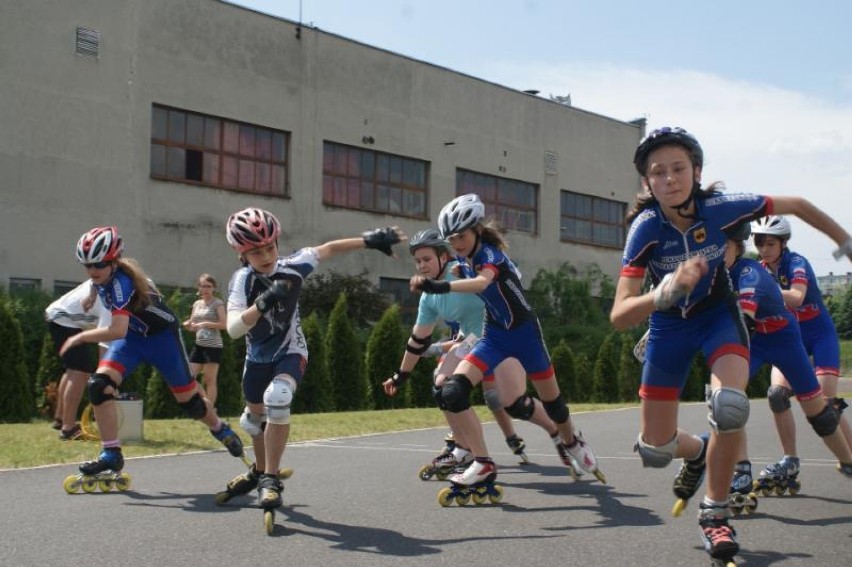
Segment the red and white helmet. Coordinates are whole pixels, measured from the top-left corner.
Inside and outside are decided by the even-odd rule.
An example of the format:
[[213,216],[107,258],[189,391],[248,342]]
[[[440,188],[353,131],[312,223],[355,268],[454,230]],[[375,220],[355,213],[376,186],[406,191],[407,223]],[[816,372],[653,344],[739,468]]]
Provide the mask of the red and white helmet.
[[124,248],[122,239],[115,226],[109,227],[96,227],[83,234],[78,241],[76,248],[76,256],[78,261],[82,264],[86,264],[117,260],[121,255]]
[[754,222],[752,228],[752,235],[767,235],[774,236],[782,240],[788,240],[791,236],[791,226],[788,220],[782,216],[773,216],[765,217]]
[[263,247],[276,241],[281,232],[279,220],[270,212],[257,208],[247,208],[230,216],[226,225],[226,239],[230,246],[239,253],[242,254],[252,249]]

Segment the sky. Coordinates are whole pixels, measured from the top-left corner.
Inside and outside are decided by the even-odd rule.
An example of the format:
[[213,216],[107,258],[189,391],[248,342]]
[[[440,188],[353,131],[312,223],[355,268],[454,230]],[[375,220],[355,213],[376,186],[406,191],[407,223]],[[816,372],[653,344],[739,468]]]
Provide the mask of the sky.
[[[852,233],[852,26],[852,2],[836,0],[673,2],[622,0],[429,0],[230,0],[236,4],[519,90],[536,89],[542,97],[570,95],[574,107],[620,120],[647,119],[648,130],[665,125],[682,126],[697,136],[705,151],[704,182],[724,181],[728,191],[805,196]],[[852,273],[852,262],[832,259],[833,241],[794,217],[790,248],[808,257],[817,275]]]

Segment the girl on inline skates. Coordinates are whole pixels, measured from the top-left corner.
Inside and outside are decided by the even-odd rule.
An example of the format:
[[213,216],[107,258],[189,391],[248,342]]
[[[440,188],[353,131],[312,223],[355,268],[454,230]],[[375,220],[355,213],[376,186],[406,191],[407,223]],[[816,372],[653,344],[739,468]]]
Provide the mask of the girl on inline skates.
[[241,427],[251,436],[256,460],[249,472],[229,482],[228,493],[244,494],[258,486],[261,507],[268,512],[281,505],[282,485],[278,477],[279,465],[289,437],[291,400],[303,376],[307,363],[308,353],[300,322],[298,301],[304,280],[316,267],[319,262],[340,254],[366,248],[378,250],[392,256],[392,245],[407,237],[395,226],[366,232],[363,236],[332,241],[313,247],[306,247],[288,256],[279,256],[278,240],[281,230],[278,219],[270,212],[256,208],[248,208],[230,215],[226,225],[227,242],[238,254],[243,267],[234,272],[229,285],[227,308],[227,330],[232,339],[246,335],[246,359],[242,383],[243,391],[247,404],[240,420]]
[[98,459],[80,464],[80,472],[85,475],[95,475],[108,470],[118,473],[124,464],[118,432],[115,397],[124,377],[133,371],[139,363],[146,362],[155,367],[166,381],[179,406],[191,417],[204,423],[212,435],[224,445],[232,456],[243,457],[243,444],[230,426],[221,420],[208,400],[200,395],[196,382],[191,375],[179,331],[179,321],[165,303],[159,292],[135,260],[122,257],[123,241],[115,227],[97,227],[83,234],[77,243],[76,258],[84,267],[98,296],[112,316],[110,326],[87,330],[69,337],[62,346],[60,355],[83,343],[110,342],[108,349],[88,383],[88,392],[102,440],[103,449]]
[[[852,448],[852,428],[842,413],[847,403],[837,396],[840,361],[839,342],[834,324],[822,300],[813,269],[804,257],[790,250],[787,245],[792,233],[788,220],[780,216],[772,216],[758,221],[753,226],[754,242],[762,263],[780,284],[785,304],[794,314],[800,328],[805,350],[813,359],[817,377],[823,389],[820,393],[838,413],[840,428],[848,446]],[[787,486],[796,486],[799,467],[795,437],[796,427],[789,400],[795,390],[780,369],[774,368],[771,377],[771,385],[767,394],[770,407],[773,412],[784,455],[782,459],[767,466],[760,474],[758,489],[762,491],[783,493]],[[841,472],[852,475],[852,470],[841,462]]]
[[[848,476],[852,476],[852,454],[840,429],[834,408],[824,399],[822,388],[803,344],[798,322],[793,313],[786,308],[780,287],[771,274],[758,261],[743,257],[745,244],[751,232],[749,223],[742,223],[729,235],[725,259],[734,290],[738,293],[738,303],[750,333],[750,377],[754,375],[764,363],[769,363],[791,378],[789,395],[783,398],[789,406],[789,396],[795,394],[810,424],[829,449],[838,459],[838,469]],[[751,502],[752,484],[751,464],[747,456],[747,449],[745,439],[739,454],[731,490],[731,504],[735,514],[740,511],[745,500],[746,509],[756,507],[756,501]],[[789,484],[792,493],[799,488]],[[759,488],[765,495],[769,490]],[[775,403],[770,396],[770,404]]]
[[[435,377],[433,394],[454,434],[457,430],[455,415],[444,408],[441,394],[443,384],[482,334],[486,310],[480,298],[472,294],[454,293],[439,295],[424,293],[420,298],[417,319],[397,373],[382,384],[386,394],[392,397],[407,379],[420,358],[429,354],[442,355]],[[558,447],[566,465],[573,469],[573,465],[563,448],[555,425],[547,415],[540,401],[535,398],[527,411],[518,412],[519,404],[504,409],[501,400],[515,400],[523,396],[526,386],[524,370],[516,359],[508,358],[483,380],[484,397],[506,439],[507,444],[514,453],[524,459],[524,443],[514,430],[512,418],[528,420],[544,428]],[[428,228],[413,235],[409,241],[409,251],[414,258],[417,271],[425,278],[450,281],[458,279],[452,272],[458,263],[452,259],[450,246],[436,228]],[[421,478],[426,480],[436,473],[441,481],[457,467],[470,464],[472,457],[468,449],[469,444],[459,432],[454,438],[454,447],[433,459],[432,465],[421,469]],[[455,340],[431,344],[432,332],[439,319],[456,323],[463,341]]]
[[[639,395],[641,400],[641,430],[635,445],[645,467],[665,468],[675,457],[685,459],[673,487],[680,500],[673,511],[677,514],[701,484],[706,466],[708,483],[706,495],[699,506],[699,526],[705,547],[714,560],[730,560],[740,549],[729,523],[729,489],[749,412],[749,401],[745,393],[749,370],[748,335],[730,290],[730,279],[723,260],[728,234],[740,223],[778,212],[795,214],[833,239],[847,256],[852,252],[851,236],[823,212],[803,198],[720,193],[713,187],[701,189],[703,151],[696,138],[681,128],[664,127],[653,131],[639,143],[633,159],[644,188],[627,220],[631,222],[610,319],[616,328],[623,329],[642,323],[651,316]],[[694,354],[702,349],[712,372],[707,400],[712,433],[706,437],[693,436],[677,427],[678,403]],[[655,288],[643,294],[643,283],[647,272]]]
[[[603,482],[604,476],[598,469],[594,455],[579,433],[575,434],[566,402],[561,396],[549,355],[544,344],[538,321],[524,295],[519,271],[505,253],[507,246],[495,222],[485,223],[485,206],[476,194],[467,194],[454,199],[441,210],[438,224],[441,237],[447,240],[460,260],[459,269],[462,278],[453,280],[428,278],[421,275],[413,276],[410,281],[411,290],[431,294],[443,294],[454,292],[477,294],[485,303],[486,319],[482,337],[443,383],[440,403],[454,415],[454,430],[468,442],[475,461],[465,471],[452,475],[449,480],[457,487],[468,487],[482,483],[492,484],[498,471],[487,451],[480,422],[470,405],[470,391],[490,372],[508,358],[517,358],[531,380],[546,413],[555,424],[566,449],[584,472],[594,474]],[[535,415],[536,406],[533,398],[521,392],[508,406],[510,415]]]

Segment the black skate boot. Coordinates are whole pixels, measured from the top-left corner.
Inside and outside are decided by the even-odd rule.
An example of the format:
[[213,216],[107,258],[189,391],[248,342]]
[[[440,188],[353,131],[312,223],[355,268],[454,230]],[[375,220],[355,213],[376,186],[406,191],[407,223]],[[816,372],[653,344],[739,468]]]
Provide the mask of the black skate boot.
[[738,462],[736,466],[730,489],[729,500],[731,511],[734,516],[741,514],[747,515],[753,513],[757,508],[757,496],[752,490],[753,483],[751,462],[747,460]]
[[528,464],[529,460],[525,452],[525,443],[523,439],[516,434],[514,434],[506,438],[506,443],[512,452],[521,459],[521,464]]
[[706,468],[706,453],[710,435],[704,434],[700,436],[704,444],[698,457],[692,460],[684,459],[673,483],[673,491],[678,500],[674,504],[672,511],[673,517],[679,517],[688,503],[689,499],[693,497],[703,481]]
[[124,461],[122,453],[120,448],[104,448],[97,460],[87,461],[79,466],[80,472],[85,475],[96,475],[105,471],[111,471],[117,473],[123,469]]
[[244,450],[242,441],[239,437],[228,424],[223,422],[219,431],[210,430],[211,435],[222,443],[233,457],[244,458]]
[[852,478],[852,463],[843,463],[837,462],[837,470],[842,474],[847,477]]
[[279,479],[277,475],[264,474],[259,476],[257,487],[258,487],[259,506],[265,510],[273,509],[281,506],[282,502],[281,493],[283,490],[283,484]]
[[81,428],[79,424],[75,424],[72,428],[67,430],[61,429],[58,435],[59,440],[65,441],[78,440],[85,440],[85,438]]
[[453,431],[451,429],[445,436],[444,440],[445,446],[442,450],[442,454],[452,453],[457,446],[457,444],[455,440]]
[[227,483],[226,490],[216,494],[215,498],[215,502],[220,505],[224,504],[234,497],[247,494],[256,489],[258,485],[259,476],[256,468],[256,464],[252,464],[250,468],[247,472],[235,477]]
[[439,480],[444,480],[451,474],[461,469],[467,468],[472,462],[473,458],[470,452],[466,452],[463,457],[459,458],[452,452],[443,452],[433,459],[431,463],[422,467],[418,473],[418,477],[424,481],[429,481],[434,475]]
[[719,506],[702,502],[699,506],[699,520],[700,536],[705,549],[714,561],[714,565],[724,565],[732,563],[734,557],[739,550],[739,546],[735,539],[736,532],[729,524],[728,518],[731,513],[726,505]]

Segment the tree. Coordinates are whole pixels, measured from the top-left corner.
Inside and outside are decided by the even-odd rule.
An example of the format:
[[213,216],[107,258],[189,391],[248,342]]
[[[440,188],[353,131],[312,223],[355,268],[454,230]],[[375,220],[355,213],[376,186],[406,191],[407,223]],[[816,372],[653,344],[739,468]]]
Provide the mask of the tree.
[[551,353],[552,362],[560,390],[563,396],[569,403],[581,400],[577,382],[577,376],[575,358],[573,351],[566,341],[562,339]]
[[237,345],[243,343],[243,339],[232,340],[226,332],[222,332],[223,346],[222,358],[217,376],[218,394],[216,407],[219,416],[236,416],[241,414],[245,404],[241,384],[243,360],[237,363],[236,358]]
[[353,276],[332,272],[317,274],[305,281],[300,297],[300,310],[305,313],[317,313],[321,319],[327,318],[336,305],[340,295],[345,294],[347,298],[346,311],[349,318],[358,327],[364,327],[378,320],[390,304],[387,295],[379,290],[362,274]]
[[50,302],[50,297],[41,290],[28,290],[7,296],[8,305],[20,327],[23,344],[22,360],[25,366],[26,386],[29,392],[28,396],[33,400],[37,394],[35,383],[44,336],[44,312]]
[[389,377],[398,369],[400,358],[400,353],[404,352],[407,336],[403,330],[399,306],[393,305],[387,309],[373,329],[367,342],[365,361],[368,381],[372,388],[373,407],[380,409],[391,408],[404,408],[410,406],[410,379],[393,398],[385,394],[381,383]]
[[633,350],[635,343],[635,338],[630,334],[625,334],[622,341],[618,373],[618,388],[620,401],[638,401],[638,390],[641,382],[642,366],[633,354]]
[[158,418],[156,419],[186,417],[186,413],[179,407],[167,383],[157,370],[152,370],[149,378],[147,381],[147,388],[145,394],[144,413],[146,418]]
[[585,402],[592,401],[594,395],[593,382],[593,377],[592,364],[587,355],[583,353],[575,353],[575,361],[577,392],[577,401]]
[[64,371],[62,362],[58,355],[49,332],[45,332],[39,359],[38,370],[35,380],[35,402],[37,407],[43,415],[53,418],[57,401],[56,396],[58,385]]
[[7,298],[0,296],[0,342],[3,346],[0,350],[0,421],[8,423],[23,422],[28,422],[34,414],[34,403],[24,355],[24,342],[20,324],[15,316]]
[[302,321],[302,328],[306,341],[309,354],[309,360],[304,377],[295,395],[293,402],[293,413],[313,413],[333,411],[335,407],[334,386],[327,368],[327,364],[324,340],[317,313],[313,313]]
[[370,388],[365,375],[360,345],[351,321],[347,313],[347,294],[341,293],[330,315],[325,340],[327,367],[334,386],[335,398],[335,410],[340,411],[359,410],[370,409]]
[[842,339],[852,339],[852,286],[848,286],[839,303],[839,307],[834,315],[834,322],[838,336]]
[[617,401],[619,396],[618,372],[619,368],[618,364],[619,360],[617,354],[620,350],[618,333],[614,331],[607,335],[600,347],[594,369],[594,401],[608,403]]

